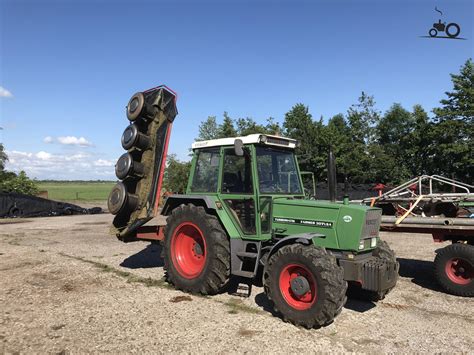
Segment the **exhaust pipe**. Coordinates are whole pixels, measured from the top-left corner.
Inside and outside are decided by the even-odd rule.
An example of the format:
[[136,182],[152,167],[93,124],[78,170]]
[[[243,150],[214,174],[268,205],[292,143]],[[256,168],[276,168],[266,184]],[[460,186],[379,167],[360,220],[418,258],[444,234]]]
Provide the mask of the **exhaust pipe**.
[[329,149],[327,165],[328,175],[328,182],[329,198],[331,202],[335,202],[336,200],[336,169],[335,158],[331,146]]

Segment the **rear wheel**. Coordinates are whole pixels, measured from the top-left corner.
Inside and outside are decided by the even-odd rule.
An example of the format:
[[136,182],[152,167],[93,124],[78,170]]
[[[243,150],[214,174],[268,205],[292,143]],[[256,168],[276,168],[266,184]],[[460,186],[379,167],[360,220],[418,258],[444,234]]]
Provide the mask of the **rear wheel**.
[[449,23],[451,24],[448,24],[445,31],[449,38],[454,38],[458,36],[460,32],[460,28],[458,24],[454,23]]
[[230,245],[226,234],[215,216],[207,214],[203,207],[197,207],[191,204],[178,206],[167,219],[167,224],[164,231],[165,237],[163,251],[167,281],[177,288],[187,292],[207,294],[215,294],[225,285],[230,275]]
[[449,293],[460,296],[470,297],[474,296],[474,246],[466,244],[456,243],[439,250],[434,261],[435,267],[435,276],[439,284]]
[[311,246],[306,246],[299,244],[292,244],[280,248],[269,260],[264,275],[264,288],[268,298],[273,302],[275,311],[281,314],[284,320],[308,328],[319,327],[331,323],[336,316],[340,313],[346,300],[345,296],[347,285],[343,278],[343,269],[337,265],[336,258],[324,249]]

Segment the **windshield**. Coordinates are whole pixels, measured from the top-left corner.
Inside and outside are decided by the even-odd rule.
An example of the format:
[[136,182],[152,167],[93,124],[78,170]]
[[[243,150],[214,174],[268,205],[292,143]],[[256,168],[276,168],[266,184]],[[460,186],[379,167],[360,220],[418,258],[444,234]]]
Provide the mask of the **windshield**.
[[258,146],[256,149],[259,184],[259,189],[260,193],[273,193],[290,194],[301,194],[302,192],[294,155],[292,151],[278,150],[271,148]]

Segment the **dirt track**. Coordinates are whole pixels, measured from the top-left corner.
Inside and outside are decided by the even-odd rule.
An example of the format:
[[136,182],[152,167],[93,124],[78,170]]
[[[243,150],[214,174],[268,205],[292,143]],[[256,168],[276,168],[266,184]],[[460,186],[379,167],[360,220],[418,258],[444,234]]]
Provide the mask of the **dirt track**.
[[474,340],[474,299],[456,297],[442,293],[432,278],[431,267],[435,249],[441,246],[433,243],[430,235],[381,234],[396,251],[401,265],[401,277],[395,290],[379,304],[349,300],[340,316],[329,326],[316,330],[305,330],[286,323],[271,314],[269,304],[261,288],[254,287],[250,298],[245,299],[227,294],[210,297],[190,296],[172,289],[162,281],[163,271],[159,247],[145,243],[123,244],[107,234],[112,215],[103,214],[92,216],[56,217],[21,220],[0,221],[0,352],[40,353],[45,352],[142,352],[276,352],[280,353],[318,351],[395,352],[472,352]]

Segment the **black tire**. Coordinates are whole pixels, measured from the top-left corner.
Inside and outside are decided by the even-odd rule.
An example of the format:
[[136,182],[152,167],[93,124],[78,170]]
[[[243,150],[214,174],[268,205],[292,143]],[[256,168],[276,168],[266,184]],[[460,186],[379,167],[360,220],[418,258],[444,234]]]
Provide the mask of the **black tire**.
[[429,31],[430,38],[431,37],[436,37],[438,32],[435,28],[431,28]]
[[[173,210],[171,214],[167,219],[167,224],[164,230],[165,238],[163,244],[163,249],[165,276],[167,281],[178,289],[188,292],[206,294],[216,294],[224,287],[230,276],[230,245],[228,237],[216,217],[207,213],[203,207],[198,207],[191,204],[185,205],[183,204]],[[185,277],[179,269],[179,265],[176,261],[176,250],[173,250],[173,246],[172,239],[177,232],[179,227],[187,223],[194,225],[202,232],[202,237],[205,242],[205,247],[203,252],[204,258],[204,264],[202,269],[197,275],[190,277]]]
[[132,96],[127,105],[126,110],[127,118],[132,122],[138,119],[138,118],[143,112],[145,105],[145,100],[144,96],[142,92],[138,92]]
[[[269,300],[273,302],[275,311],[280,314],[285,321],[310,329],[330,324],[341,311],[346,301],[347,282],[343,278],[343,269],[338,265],[335,257],[322,248],[311,246],[306,246],[299,244],[291,244],[280,248],[269,260],[264,272],[264,289]],[[308,309],[301,310],[294,307],[286,301],[280,286],[280,278],[283,271],[290,265],[296,264],[303,266],[312,276],[316,284],[315,291],[315,299]],[[289,290],[286,292],[293,292]]]
[[[350,298],[354,298],[362,300],[376,302],[384,299],[386,296],[395,286],[386,290],[382,291],[370,291],[361,289],[360,285],[351,283],[349,284],[348,295]],[[391,249],[387,242],[383,240],[379,240],[378,245],[373,252],[373,256],[377,257],[390,263],[397,263],[395,252]]]
[[[435,278],[444,290],[451,294],[459,296],[470,297],[474,296],[474,283],[473,279],[474,267],[474,245],[455,243],[443,248],[438,251],[434,262],[435,270]],[[462,260],[462,265],[465,272],[457,275],[452,271],[448,270],[453,263],[459,264],[459,260]]]
[[23,211],[19,208],[15,206],[14,206],[10,208],[9,213],[9,217],[17,218],[18,217],[22,217],[23,215]]
[[[458,24],[454,23],[451,23],[447,25],[445,31],[448,37],[452,38],[456,38],[460,33],[460,28]],[[452,27],[454,27],[456,31],[454,33],[450,33],[449,30]]]

